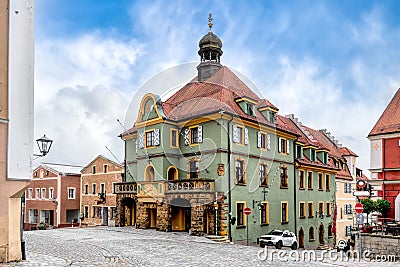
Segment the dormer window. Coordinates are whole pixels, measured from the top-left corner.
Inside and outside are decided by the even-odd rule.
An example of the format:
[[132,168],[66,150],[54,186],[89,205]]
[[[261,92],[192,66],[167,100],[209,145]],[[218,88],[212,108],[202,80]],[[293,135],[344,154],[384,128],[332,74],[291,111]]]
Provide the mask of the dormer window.
[[316,157],[315,153],[316,153],[314,149],[310,149],[310,160],[313,162],[315,162]]
[[246,103],[246,111],[247,115],[254,116],[255,116],[254,109],[254,105],[249,103]]
[[268,110],[268,115],[267,120],[272,123],[276,123],[276,113],[270,110],[269,112]]
[[296,145],[296,158],[301,159],[302,157],[302,146],[300,145]]
[[244,113],[250,116],[256,116],[254,107],[257,103],[256,101],[250,98],[246,97],[242,97],[235,99],[235,101],[240,107]]

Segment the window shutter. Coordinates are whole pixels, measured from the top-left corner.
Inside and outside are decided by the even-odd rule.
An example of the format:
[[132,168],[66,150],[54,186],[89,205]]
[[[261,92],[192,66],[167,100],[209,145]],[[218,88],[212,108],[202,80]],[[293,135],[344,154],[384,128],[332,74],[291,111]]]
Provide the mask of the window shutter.
[[261,146],[261,132],[257,132],[257,147],[260,148]]
[[139,146],[138,148],[139,144],[138,140],[135,140],[136,153],[138,153],[138,150]]
[[238,138],[239,140],[238,133],[238,129],[236,125],[233,125],[233,135],[232,140],[234,143],[238,143],[239,142]]
[[160,144],[160,133],[159,129],[155,129],[154,132],[154,144],[155,146],[159,146]]
[[249,142],[248,133],[248,128],[244,128],[244,143],[246,146]]
[[201,143],[202,143],[202,126],[198,126],[198,142]]
[[271,139],[269,134],[267,134],[267,149],[270,150],[270,148],[271,140],[269,139]]
[[288,139],[286,140],[287,144],[287,148],[286,146],[287,150],[286,153],[289,154],[290,148],[290,140]]
[[187,127],[184,132],[184,142],[185,146],[189,145],[189,130]]
[[283,139],[279,138],[278,139],[278,152],[281,153],[282,151],[282,141],[281,140]]
[[143,132],[139,132],[139,141],[138,139],[139,143],[139,148],[144,148],[144,134]]

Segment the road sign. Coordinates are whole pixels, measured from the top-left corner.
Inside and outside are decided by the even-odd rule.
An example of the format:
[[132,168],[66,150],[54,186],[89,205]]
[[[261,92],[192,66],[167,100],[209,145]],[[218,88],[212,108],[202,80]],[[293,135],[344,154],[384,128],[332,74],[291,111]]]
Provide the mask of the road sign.
[[252,212],[251,208],[247,207],[246,207],[243,212],[244,212],[244,214],[248,216],[248,214],[249,216]]
[[356,185],[358,188],[363,189],[365,186],[366,188],[367,182],[363,180],[358,180],[356,183]]
[[353,195],[356,196],[368,196],[370,195],[369,191],[354,191]]
[[364,215],[360,213],[361,214],[357,214],[356,216],[356,220],[357,224],[363,224],[364,222]]
[[363,205],[361,203],[357,203],[355,206],[355,211],[360,214],[361,213],[363,212]]

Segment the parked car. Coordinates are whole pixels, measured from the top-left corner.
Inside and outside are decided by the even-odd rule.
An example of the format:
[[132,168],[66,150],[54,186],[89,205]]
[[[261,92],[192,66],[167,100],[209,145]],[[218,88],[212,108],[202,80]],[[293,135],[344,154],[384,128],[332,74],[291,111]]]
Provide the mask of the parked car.
[[259,239],[259,243],[261,247],[270,246],[274,246],[278,249],[280,249],[284,246],[289,247],[294,250],[297,249],[298,244],[297,241],[296,235],[294,233],[287,230],[281,231],[283,230],[273,230],[266,235],[262,235]]

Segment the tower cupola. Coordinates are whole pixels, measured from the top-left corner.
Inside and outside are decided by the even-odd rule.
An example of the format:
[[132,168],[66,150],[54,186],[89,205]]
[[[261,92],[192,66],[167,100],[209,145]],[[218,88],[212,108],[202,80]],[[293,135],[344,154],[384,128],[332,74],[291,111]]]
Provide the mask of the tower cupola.
[[206,80],[210,77],[217,71],[218,71],[221,66],[220,62],[220,58],[223,53],[222,49],[222,41],[212,32],[213,20],[211,13],[210,12],[208,20],[209,21],[208,25],[210,29],[208,33],[202,37],[199,43],[199,49],[198,53],[202,62],[197,66],[198,72],[198,81],[202,82]]

